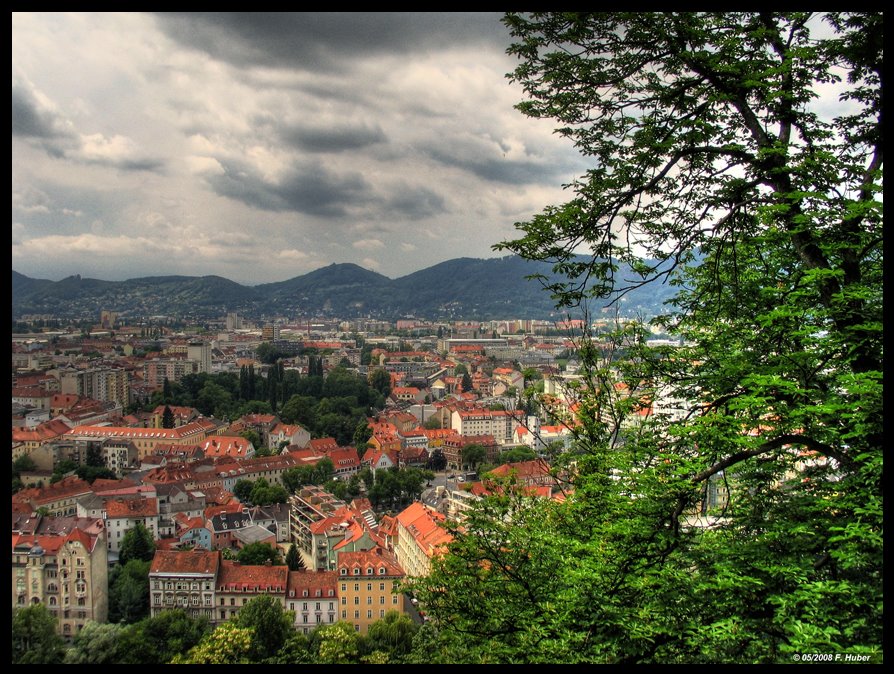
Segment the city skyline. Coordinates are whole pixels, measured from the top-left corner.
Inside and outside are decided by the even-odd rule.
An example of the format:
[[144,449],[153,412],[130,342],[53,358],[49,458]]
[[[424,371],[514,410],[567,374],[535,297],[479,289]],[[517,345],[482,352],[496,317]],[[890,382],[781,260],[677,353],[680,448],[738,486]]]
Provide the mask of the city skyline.
[[514,224],[568,198],[563,186],[585,171],[584,161],[570,143],[553,132],[554,122],[529,119],[513,107],[525,96],[506,76],[516,64],[505,52],[511,38],[498,13],[275,13],[271,14],[13,13],[13,149],[12,268],[30,277],[58,280],[73,274],[113,281],[156,275],[217,275],[248,285],[282,281],[334,263],[352,263],[394,279],[456,257],[497,257],[491,246],[517,234]]

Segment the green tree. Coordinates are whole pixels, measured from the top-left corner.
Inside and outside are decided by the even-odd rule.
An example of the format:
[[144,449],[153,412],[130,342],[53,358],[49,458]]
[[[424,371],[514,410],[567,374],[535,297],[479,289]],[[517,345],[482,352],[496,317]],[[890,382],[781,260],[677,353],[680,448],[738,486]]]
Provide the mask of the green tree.
[[163,412],[162,423],[162,428],[171,429],[175,427],[175,421],[173,413],[169,406],[165,405]]
[[283,561],[279,549],[267,543],[259,542],[255,542],[244,546],[237,554],[237,559],[241,564],[248,565],[263,565],[268,562],[275,566],[282,565]]
[[468,372],[467,372],[462,375],[461,383],[463,392],[467,392],[473,390],[473,383],[471,377]]
[[299,570],[305,568],[303,559],[294,541],[290,546],[285,558],[285,563],[291,571]]
[[294,632],[294,614],[287,611],[276,597],[268,595],[262,595],[252,599],[240,609],[234,620],[234,624],[238,627],[251,629],[254,634],[250,656],[256,662],[272,656],[279,651]]
[[326,624],[315,630],[313,634],[312,645],[317,655],[317,663],[322,664],[354,664],[360,662],[361,646],[361,637],[350,622],[340,621],[333,624]]
[[205,616],[192,617],[182,609],[176,608],[162,611],[155,616],[146,618],[128,627],[120,633],[119,664],[168,664],[176,655],[184,655],[192,648],[200,643],[203,638],[212,629],[208,620]]
[[109,610],[108,614],[109,622],[131,624],[148,617],[149,613],[149,581],[148,576],[151,562],[133,558],[123,565],[119,564],[113,568],[109,576]]
[[13,609],[12,620],[12,664],[57,664],[62,662],[64,655],[64,642],[57,632],[57,621],[44,604],[39,603],[23,608]]
[[418,626],[408,615],[393,611],[389,611],[380,619],[370,625],[366,639],[366,647],[368,651],[386,654],[388,663],[401,663],[413,649],[413,640],[418,630]]
[[129,629],[122,625],[88,621],[75,637],[71,647],[65,652],[64,664],[121,664],[122,654],[121,645],[121,635]]
[[222,624],[204,637],[201,642],[192,648],[185,654],[179,654],[172,659],[171,664],[213,664],[220,665],[243,664],[253,664],[252,655],[256,636],[253,629],[239,626],[229,621]]
[[253,481],[245,478],[240,478],[235,482],[232,492],[235,497],[241,502],[250,502],[251,498],[251,494],[254,483]]
[[[881,654],[883,577],[882,474],[882,290],[883,264],[881,90],[883,26],[881,13],[810,15],[803,13],[608,13],[507,15],[519,66],[513,75],[530,98],[518,107],[533,117],[553,118],[594,166],[572,186],[571,200],[517,225],[523,236],[498,248],[552,263],[559,280],[542,279],[562,310],[611,302],[631,286],[671,279],[675,295],[655,326],[683,346],[649,348],[644,325],[623,325],[607,349],[585,335],[580,346],[582,374],[575,440],[565,469],[575,489],[567,500],[501,510],[485,499],[465,532],[426,582],[425,598],[445,640],[496,662],[790,662],[796,652]],[[645,403],[676,400],[677,413],[639,414]],[[826,88],[844,101],[840,114],[816,97]],[[525,523],[504,531],[499,516]]]
[[119,548],[119,564],[126,565],[130,560],[152,561],[156,548],[155,542],[151,532],[141,522],[137,522],[134,527],[126,531],[121,541]]
[[471,444],[462,448],[462,461],[463,465],[468,467],[473,470],[480,464],[486,460],[486,448],[479,444]]
[[389,397],[391,390],[391,376],[389,372],[382,368],[374,368],[369,375],[369,385],[374,389],[381,393],[383,397]]

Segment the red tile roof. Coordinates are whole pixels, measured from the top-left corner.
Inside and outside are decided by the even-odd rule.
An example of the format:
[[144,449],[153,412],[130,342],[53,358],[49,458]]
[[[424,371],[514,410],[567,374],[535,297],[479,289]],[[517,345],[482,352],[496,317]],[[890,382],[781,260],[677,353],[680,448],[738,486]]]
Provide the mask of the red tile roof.
[[220,551],[207,551],[199,549],[188,551],[156,551],[150,569],[150,574],[209,574],[217,577],[220,561]]
[[285,592],[287,586],[289,571],[288,566],[245,565],[229,560],[221,560],[218,572],[216,586],[218,592],[248,591],[253,592],[280,593]]

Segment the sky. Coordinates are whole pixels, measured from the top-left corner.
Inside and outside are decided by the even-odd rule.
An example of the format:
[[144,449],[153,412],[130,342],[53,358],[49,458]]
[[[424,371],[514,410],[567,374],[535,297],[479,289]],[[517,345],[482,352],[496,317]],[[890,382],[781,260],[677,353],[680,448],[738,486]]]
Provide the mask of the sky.
[[521,87],[506,77],[517,62],[505,53],[511,38],[497,13],[225,13],[221,14],[67,13],[12,13],[12,269],[33,278],[59,280],[72,274],[112,281],[156,275],[221,276],[245,285],[283,281],[334,263],[354,263],[393,279],[456,257],[488,258],[507,254],[491,250],[495,243],[520,236],[514,225],[571,196],[563,187],[587,169],[571,142],[554,133],[555,121],[529,119],[513,107],[525,98]]

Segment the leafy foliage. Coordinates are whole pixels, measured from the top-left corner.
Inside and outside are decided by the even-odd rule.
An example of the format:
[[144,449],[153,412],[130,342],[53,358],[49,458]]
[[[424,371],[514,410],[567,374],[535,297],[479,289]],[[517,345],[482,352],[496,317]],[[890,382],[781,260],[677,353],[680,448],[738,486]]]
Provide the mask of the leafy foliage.
[[12,664],[60,664],[64,656],[63,641],[56,631],[57,621],[45,605],[39,603],[23,608],[12,609]]
[[[565,279],[542,279],[558,307],[583,309],[628,289],[670,278],[678,293],[654,326],[679,340],[682,346],[650,348],[644,325],[620,325],[617,334],[581,339],[581,381],[570,390],[578,404],[572,422],[576,442],[555,466],[572,489],[564,502],[529,502],[508,492],[485,499],[455,531],[450,551],[415,588],[448,652],[465,646],[469,662],[658,663],[789,662],[795,652],[882,654],[882,289],[881,14],[729,13],[634,13],[507,15],[520,65],[513,74],[530,98],[518,107],[531,116],[556,119],[594,167],[574,185],[571,201],[517,225],[523,237],[498,246],[552,265]],[[838,89],[848,108],[834,119],[814,100],[821,85]],[[621,276],[621,262],[638,274]]]

